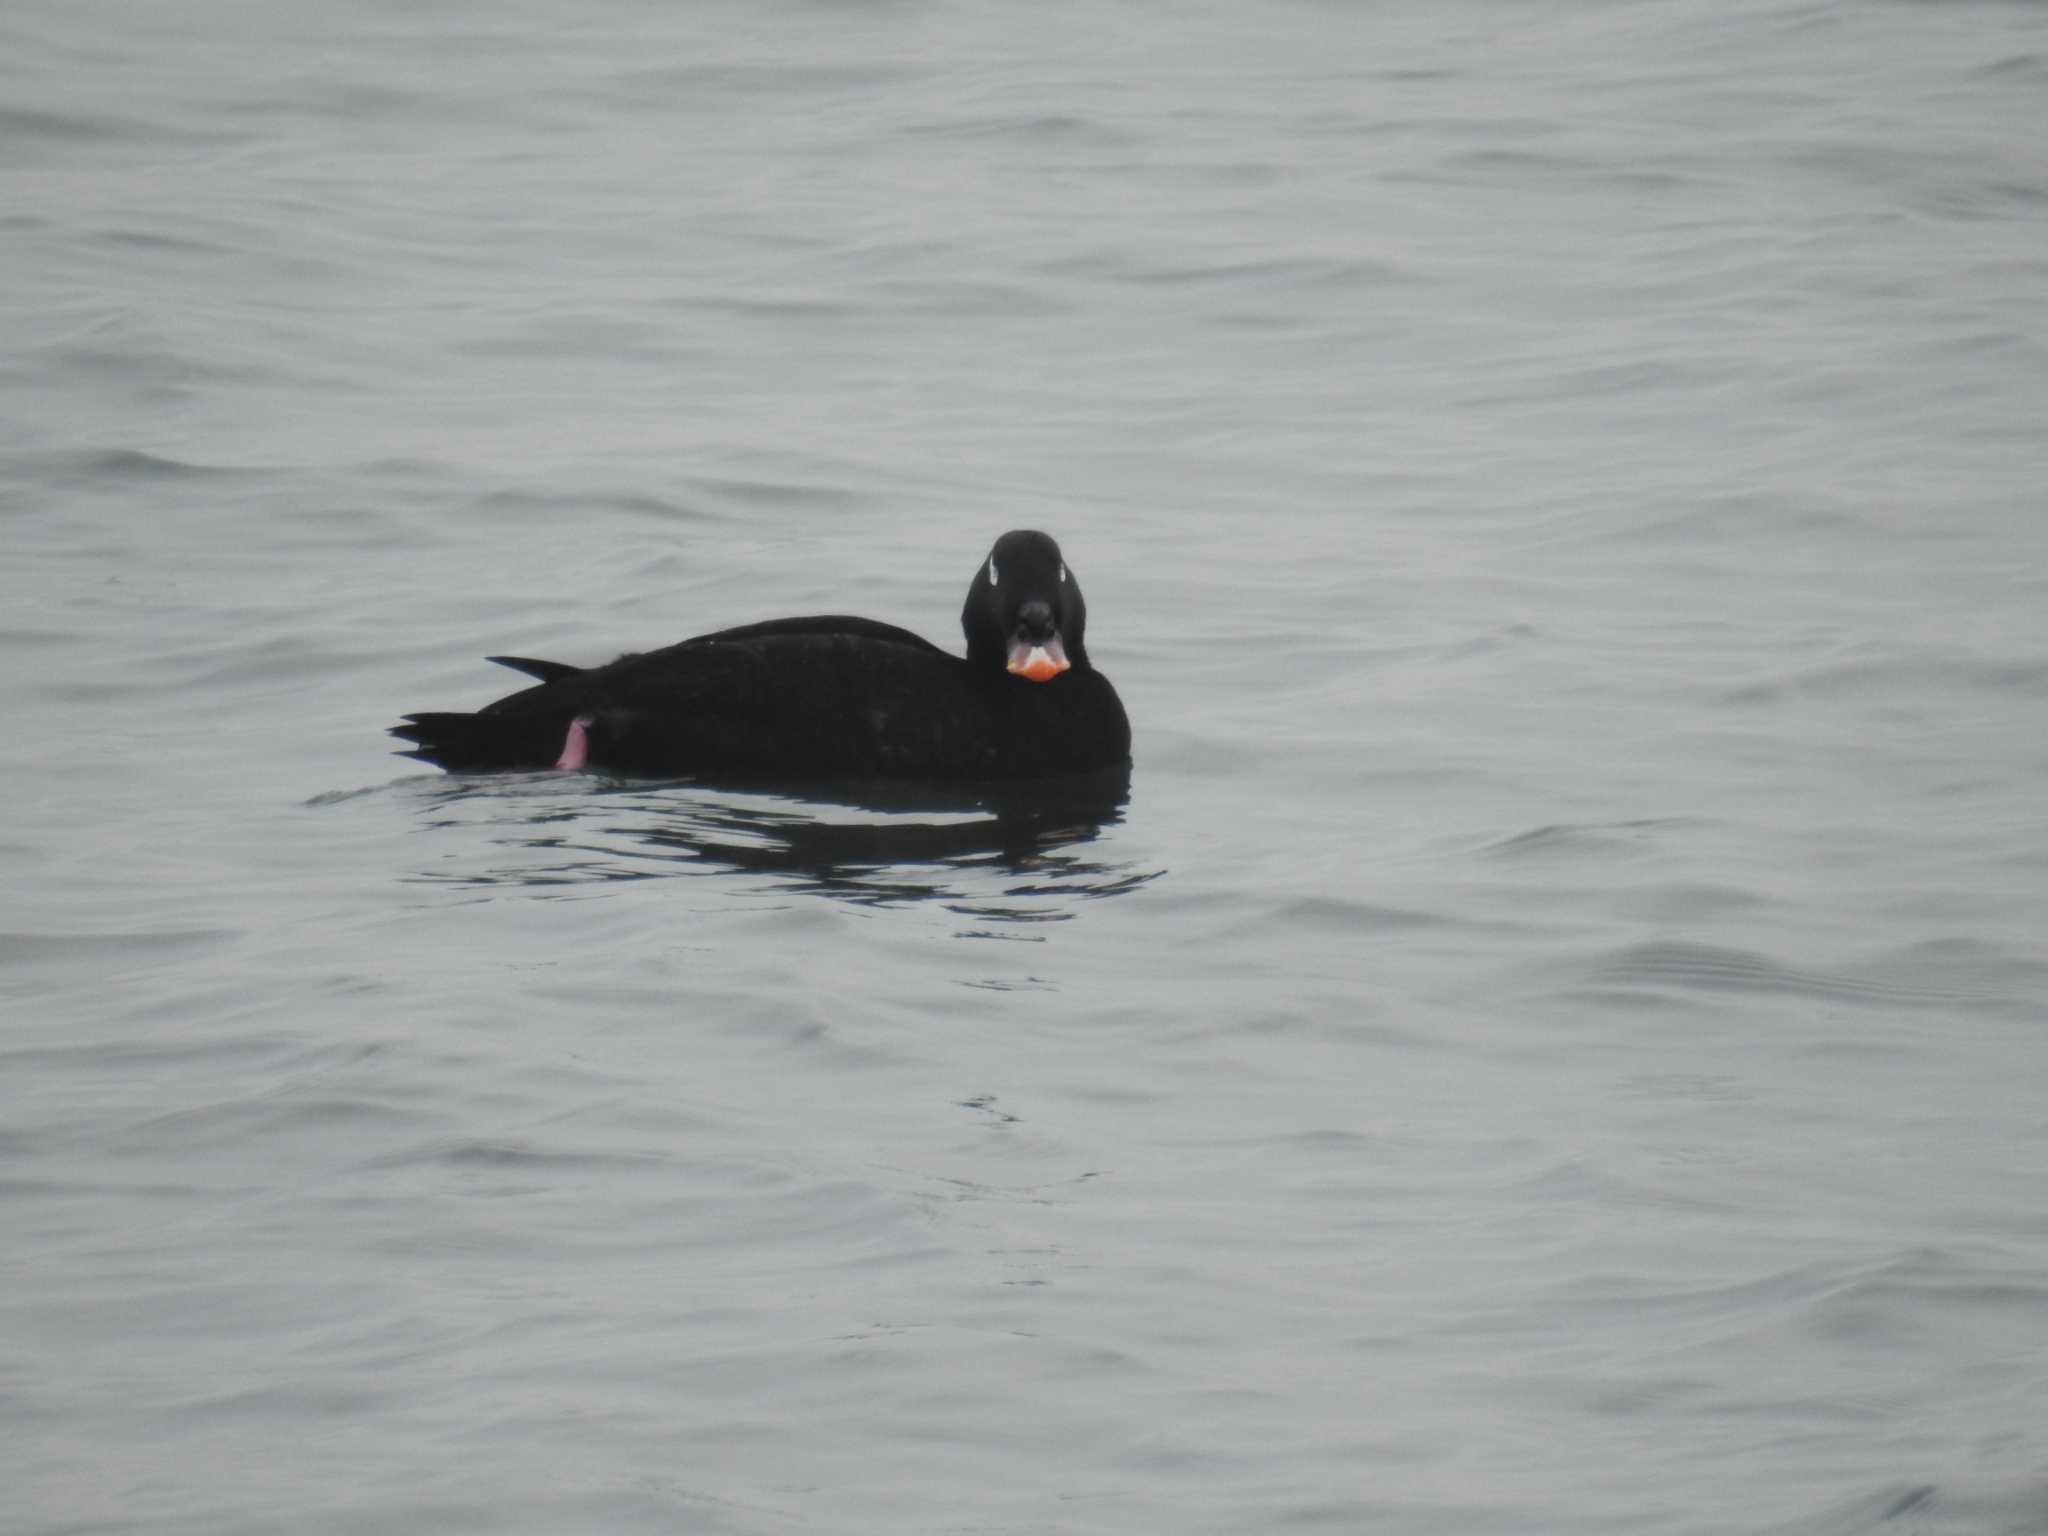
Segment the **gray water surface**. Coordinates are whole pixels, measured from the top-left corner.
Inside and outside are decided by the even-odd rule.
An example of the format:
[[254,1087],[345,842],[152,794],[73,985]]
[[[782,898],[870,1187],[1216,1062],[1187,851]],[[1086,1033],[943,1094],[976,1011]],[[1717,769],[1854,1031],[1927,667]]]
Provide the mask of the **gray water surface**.
[[[0,41],[0,1529],[20,1533],[729,1532],[2021,1533],[2048,1528],[2048,39],[2032,4],[920,5],[258,4],[104,7],[12,0]],[[837,799],[543,774],[460,781],[385,755],[402,710],[475,707],[510,685],[485,653],[582,661],[776,614],[857,611],[954,643],[961,592],[994,534],[1023,525],[1061,538],[1137,734],[1128,798],[1102,806]]]

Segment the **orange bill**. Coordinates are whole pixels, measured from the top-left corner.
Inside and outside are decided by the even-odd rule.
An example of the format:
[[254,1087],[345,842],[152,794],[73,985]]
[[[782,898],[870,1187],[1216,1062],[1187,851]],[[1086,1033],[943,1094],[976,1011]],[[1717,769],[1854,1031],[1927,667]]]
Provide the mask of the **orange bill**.
[[1007,671],[1035,682],[1047,681],[1069,668],[1070,664],[1057,637],[1052,637],[1041,645],[1020,641],[1013,644],[1008,652]]

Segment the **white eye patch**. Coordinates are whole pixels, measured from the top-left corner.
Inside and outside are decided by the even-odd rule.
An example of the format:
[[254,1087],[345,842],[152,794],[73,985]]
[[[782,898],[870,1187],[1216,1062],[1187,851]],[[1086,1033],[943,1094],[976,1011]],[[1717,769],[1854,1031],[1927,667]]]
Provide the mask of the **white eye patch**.
[[1063,585],[1067,580],[1067,573],[1063,562],[1059,565],[1058,576],[1058,581]]
[[998,572],[995,558],[992,554],[989,559],[987,570],[989,584],[993,587],[998,584]]

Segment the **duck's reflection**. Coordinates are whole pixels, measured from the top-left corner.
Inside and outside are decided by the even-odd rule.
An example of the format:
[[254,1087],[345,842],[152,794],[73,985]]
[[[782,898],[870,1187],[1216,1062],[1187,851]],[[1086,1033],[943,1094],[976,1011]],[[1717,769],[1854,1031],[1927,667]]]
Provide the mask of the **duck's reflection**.
[[618,783],[597,788],[551,774],[436,782],[428,792],[432,826],[487,825],[494,854],[490,870],[421,872],[421,879],[475,886],[542,886],[738,873],[769,876],[778,889],[810,891],[873,906],[936,900],[961,913],[1014,922],[1057,921],[1073,914],[1060,898],[1112,896],[1139,887],[1157,876],[1098,856],[1104,833],[1121,822],[1129,799],[1129,768],[1084,777],[964,786],[910,782],[838,781],[744,785]]

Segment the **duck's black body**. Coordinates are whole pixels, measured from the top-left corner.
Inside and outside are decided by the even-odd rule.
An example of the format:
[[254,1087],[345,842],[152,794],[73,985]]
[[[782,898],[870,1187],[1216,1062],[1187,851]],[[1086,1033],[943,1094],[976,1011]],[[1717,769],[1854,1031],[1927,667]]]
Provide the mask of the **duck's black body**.
[[720,631],[588,669],[518,658],[492,658],[542,679],[473,713],[412,714],[391,733],[416,744],[410,755],[458,772],[584,766],[627,775],[669,777],[908,777],[957,780],[1027,778],[1086,773],[1129,761],[1129,724],[1113,687],[1088,662],[1084,642],[1085,604],[1053,541],[1042,533],[1013,532],[1000,539],[974,579],[961,616],[969,653],[958,659],[907,630],[861,618],[829,616],[777,620]]

